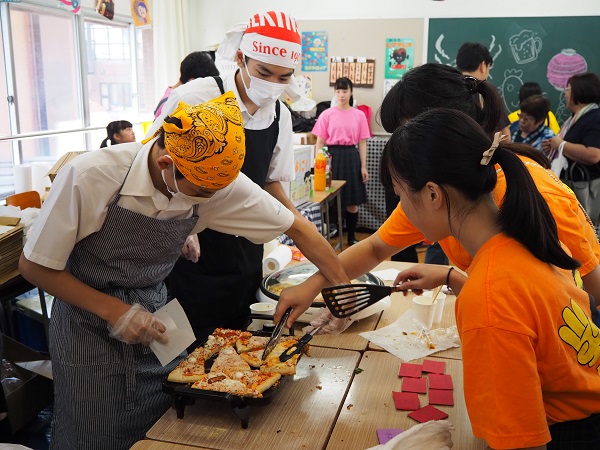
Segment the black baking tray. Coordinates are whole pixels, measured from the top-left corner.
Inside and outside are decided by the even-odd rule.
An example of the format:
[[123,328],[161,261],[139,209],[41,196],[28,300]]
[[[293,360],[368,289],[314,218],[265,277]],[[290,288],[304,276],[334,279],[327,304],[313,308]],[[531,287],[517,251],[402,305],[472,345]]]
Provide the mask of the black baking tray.
[[[162,391],[171,395],[178,419],[183,419],[186,406],[194,403],[196,399],[212,401],[218,401],[228,403],[231,407],[234,413],[241,421],[241,425],[244,429],[248,428],[250,415],[250,406],[263,406],[269,404],[278,393],[282,384],[288,376],[282,376],[278,382],[273,386],[265,391],[260,398],[236,396],[229,393],[220,392],[196,389],[191,387],[191,383],[185,384],[181,383],[171,382],[166,379],[162,382]],[[254,331],[252,335],[263,336],[269,336],[270,333],[259,331]],[[209,370],[216,355],[205,363],[206,369]],[[252,315],[251,318],[264,318],[260,315]],[[293,329],[290,329],[291,336],[293,336]]]

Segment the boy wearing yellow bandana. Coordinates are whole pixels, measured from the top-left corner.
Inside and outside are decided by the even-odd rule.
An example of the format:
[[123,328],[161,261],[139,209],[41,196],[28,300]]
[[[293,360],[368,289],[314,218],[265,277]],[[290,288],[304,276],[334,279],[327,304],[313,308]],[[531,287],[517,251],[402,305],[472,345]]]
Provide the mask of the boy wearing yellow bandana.
[[244,235],[254,242],[265,242],[285,232],[294,236],[320,267],[333,283],[348,281],[333,251],[324,239],[318,241],[277,201],[239,172],[245,156],[245,143],[239,107],[231,92],[212,101],[194,106],[181,103],[154,138],[144,143],[128,143],[83,154],[61,169],[31,231],[20,261],[20,273],[29,281],[55,296],[50,327],[50,344],[55,390],[54,415],[51,446],[56,449],[129,449],[169,407],[171,397],[161,392],[161,382],[181,358],[163,367],[147,346],[154,340],[164,341],[165,325],[151,314],[166,303],[167,293],[163,281],[173,266],[187,237],[209,226],[222,232]]

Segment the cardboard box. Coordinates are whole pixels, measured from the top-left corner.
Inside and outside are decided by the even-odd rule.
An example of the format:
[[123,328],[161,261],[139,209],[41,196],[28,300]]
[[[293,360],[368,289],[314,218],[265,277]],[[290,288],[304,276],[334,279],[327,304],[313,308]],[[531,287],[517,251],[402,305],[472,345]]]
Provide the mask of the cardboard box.
[[295,172],[295,179],[290,184],[290,192],[289,197],[293,204],[297,206],[308,201],[310,192],[310,176],[311,164],[312,146],[308,145],[302,146],[294,146]]
[[0,217],[0,284],[14,277],[14,272],[18,270],[18,263],[23,247],[23,227],[20,223],[20,218],[10,217]]
[[304,132],[306,133],[294,133],[293,137],[294,141],[294,144],[299,145],[312,145],[316,144],[317,139],[315,135],[309,132]]
[[80,151],[76,152],[70,152],[66,153],[62,156],[59,159],[47,174],[47,175],[52,183],[56,175],[60,169],[74,158],[79,155],[88,152],[86,151]]

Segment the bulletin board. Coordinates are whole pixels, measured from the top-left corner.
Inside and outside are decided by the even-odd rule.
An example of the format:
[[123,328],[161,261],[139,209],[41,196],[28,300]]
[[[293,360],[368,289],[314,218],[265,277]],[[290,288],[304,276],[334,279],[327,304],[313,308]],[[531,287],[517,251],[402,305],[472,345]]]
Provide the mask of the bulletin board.
[[[424,19],[372,19],[344,20],[299,20],[298,25],[301,31],[328,31],[328,50],[327,61],[333,56],[373,59],[375,64],[374,75],[374,83],[372,88],[358,87],[354,89],[354,97],[359,105],[367,105],[372,109],[371,130],[375,133],[385,132],[377,122],[377,113],[383,99],[386,52],[386,38],[414,38],[414,67],[423,63],[424,29]],[[333,87],[330,86],[330,71],[324,72],[302,72],[298,67],[295,73],[312,77],[313,98],[317,103],[323,101],[330,101],[334,95]]]
[[568,78],[573,74],[588,71],[600,73],[600,53],[597,35],[600,28],[600,17],[596,16],[586,17],[542,17],[433,19],[429,20],[428,61],[454,65],[458,49],[465,42],[479,42],[487,46],[493,58],[489,81],[498,88],[507,110],[513,111],[519,108],[518,93],[524,82],[536,82],[540,84],[544,93],[548,96],[557,119],[561,124],[571,113],[566,107],[564,92]]

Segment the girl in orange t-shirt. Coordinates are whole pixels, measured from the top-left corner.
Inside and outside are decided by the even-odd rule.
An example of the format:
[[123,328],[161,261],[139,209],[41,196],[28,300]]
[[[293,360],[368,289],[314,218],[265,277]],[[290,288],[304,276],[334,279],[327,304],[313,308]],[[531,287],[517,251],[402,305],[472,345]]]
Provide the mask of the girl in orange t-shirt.
[[[556,225],[547,203],[538,191],[528,170],[514,151],[514,144],[504,144],[499,132],[490,140],[476,122],[463,113],[448,109],[433,109],[419,115],[394,132],[382,155],[382,180],[399,195],[407,217],[430,241],[438,241],[450,236],[456,238],[473,259],[468,271],[469,275],[457,299],[456,308],[457,326],[462,340],[465,399],[474,434],[486,440],[491,448],[600,449],[600,330],[592,321],[588,295],[575,284],[576,271],[580,264],[565,252],[559,241]],[[495,163],[501,167],[508,181],[503,206],[499,209],[492,194],[497,178]]]

